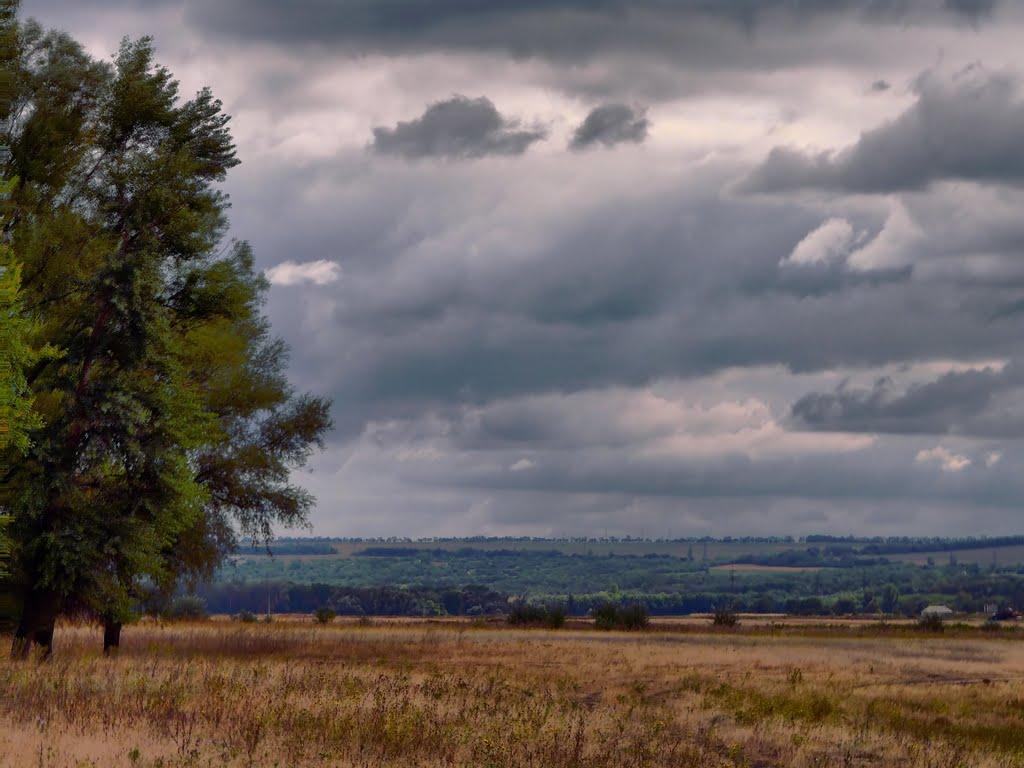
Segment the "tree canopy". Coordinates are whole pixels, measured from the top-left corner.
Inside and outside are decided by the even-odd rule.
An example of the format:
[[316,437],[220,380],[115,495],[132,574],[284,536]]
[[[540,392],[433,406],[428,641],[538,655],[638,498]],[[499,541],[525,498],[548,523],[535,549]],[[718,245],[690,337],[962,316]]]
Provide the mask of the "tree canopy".
[[226,241],[228,201],[217,185],[238,162],[222,105],[207,88],[184,100],[171,73],[156,63],[151,40],[125,41],[111,63],[94,60],[68,35],[12,22],[11,89],[2,114],[10,153],[6,175],[14,181],[4,204],[5,232],[12,253],[6,331],[15,376],[9,422],[22,424],[4,449],[7,467],[0,504],[12,516],[13,574],[23,602],[15,652],[24,655],[33,641],[49,649],[55,617],[62,611],[87,611],[119,626],[141,588],[171,590],[183,579],[207,575],[240,535],[269,538],[274,523],[303,524],[313,499],[289,480],[290,469],[302,465],[330,425],[329,404],[321,398],[294,392],[286,379],[287,349],[271,332],[261,308],[267,286],[246,243]]

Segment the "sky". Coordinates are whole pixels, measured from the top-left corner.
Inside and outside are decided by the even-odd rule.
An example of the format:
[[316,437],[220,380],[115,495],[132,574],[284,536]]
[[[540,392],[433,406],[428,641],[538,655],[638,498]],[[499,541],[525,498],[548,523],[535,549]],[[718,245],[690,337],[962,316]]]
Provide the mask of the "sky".
[[335,430],[297,480],[317,496],[312,533],[339,536],[576,535],[686,536],[787,534],[990,535],[1024,531],[1024,47],[1024,8],[1007,0],[297,0],[24,0],[23,14],[71,33],[98,57],[110,57],[123,36],[153,35],[160,59],[189,93],[209,84],[230,114],[242,164],[228,177],[233,237],[250,241],[271,283],[266,312],[290,350],[294,386],[333,398]]

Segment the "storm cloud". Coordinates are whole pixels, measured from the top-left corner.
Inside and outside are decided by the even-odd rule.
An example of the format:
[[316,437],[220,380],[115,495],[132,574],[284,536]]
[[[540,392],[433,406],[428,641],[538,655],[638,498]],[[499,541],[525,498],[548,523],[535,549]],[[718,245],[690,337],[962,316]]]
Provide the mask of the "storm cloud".
[[637,110],[627,105],[619,104],[605,104],[594,108],[574,132],[570,145],[571,149],[580,150],[599,144],[609,147],[619,143],[641,143],[646,139],[650,123],[642,110]]
[[458,0],[378,2],[195,0],[25,0],[25,12],[68,30],[104,58],[124,35],[155,34],[160,59],[181,79],[183,94],[208,84],[225,103],[243,162],[223,187],[232,200],[230,237],[249,240],[270,284],[266,306],[274,331],[290,345],[292,383],[333,398],[336,431],[299,481],[319,497],[313,521],[317,533],[353,535],[672,533],[1019,533],[1013,510],[1024,492],[1024,388],[1020,359],[1024,306],[1024,93],[1024,9],[992,0],[638,0],[533,0],[512,4]]
[[485,97],[469,98],[457,95],[448,100],[431,104],[421,117],[407,122],[399,122],[394,128],[378,127],[374,129],[373,148],[377,153],[399,155],[408,158],[438,157],[453,158],[477,158],[489,155],[515,155],[524,153],[531,144],[544,138],[547,132],[542,129],[521,130],[518,122],[502,116],[491,101]]
[[1013,363],[999,368],[990,367],[948,373],[930,382],[914,384],[901,391],[888,379],[881,379],[869,388],[853,388],[842,386],[832,393],[805,395],[793,405],[792,416],[802,427],[819,430],[867,433],[954,435],[989,438],[1024,438],[1024,373],[1019,364]]
[[985,181],[1018,184],[1024,181],[1024,155],[1014,150],[1024,142],[1024,105],[1018,76],[986,72],[973,66],[949,82],[932,75],[925,75],[916,83],[917,102],[898,118],[863,134],[856,144],[843,150],[811,153],[789,148],[776,148],[746,182],[745,191],[764,192],[814,188],[854,193],[883,193],[918,190],[943,180]]

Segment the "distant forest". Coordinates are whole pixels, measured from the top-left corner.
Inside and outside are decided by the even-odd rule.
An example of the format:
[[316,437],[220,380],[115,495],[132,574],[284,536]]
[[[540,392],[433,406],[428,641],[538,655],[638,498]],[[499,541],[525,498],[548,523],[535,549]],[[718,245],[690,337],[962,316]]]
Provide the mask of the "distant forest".
[[628,538],[560,539],[523,538],[409,539],[287,539],[240,549],[195,596],[207,612],[309,612],[324,606],[342,615],[496,615],[507,611],[511,600],[562,605],[570,615],[584,615],[602,603],[644,604],[652,615],[686,615],[726,607],[736,611],[806,615],[916,615],[926,604],[940,603],[962,613],[978,613],[998,607],[1024,607],[1024,535],[993,538],[863,538],[809,536],[799,539],[789,537],[649,540]]

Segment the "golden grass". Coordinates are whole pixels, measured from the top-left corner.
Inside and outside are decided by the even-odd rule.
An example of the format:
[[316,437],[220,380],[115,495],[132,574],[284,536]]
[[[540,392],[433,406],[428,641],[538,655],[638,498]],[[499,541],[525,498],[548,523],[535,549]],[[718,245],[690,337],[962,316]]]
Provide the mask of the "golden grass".
[[737,632],[699,631],[695,628],[633,634],[577,629],[550,631],[403,622],[317,627],[310,620],[258,626],[219,622],[126,628],[119,657],[103,659],[96,628],[65,625],[58,630],[55,659],[45,664],[0,661],[0,767],[41,766],[480,766],[485,768],[655,766],[935,766],[1024,766],[1024,647],[1017,633],[882,636],[752,628]]

